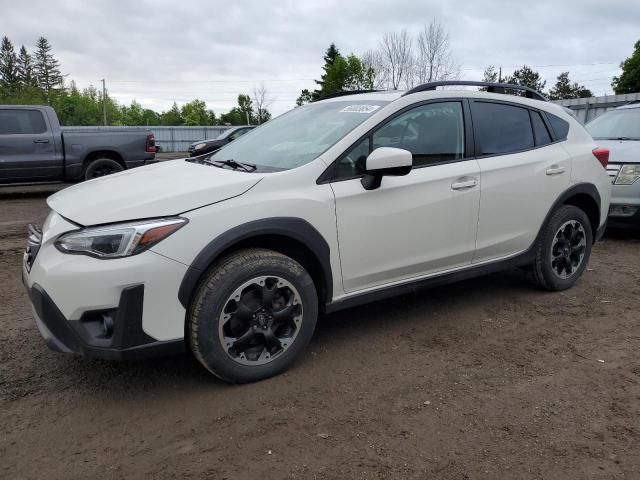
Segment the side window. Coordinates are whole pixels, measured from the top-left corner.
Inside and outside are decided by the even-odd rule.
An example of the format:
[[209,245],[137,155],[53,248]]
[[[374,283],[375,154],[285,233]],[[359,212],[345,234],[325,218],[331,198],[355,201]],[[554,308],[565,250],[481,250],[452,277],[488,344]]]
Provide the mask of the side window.
[[19,134],[40,134],[46,132],[47,128],[42,113],[36,110],[8,109],[0,111],[0,135]]
[[544,122],[539,112],[530,111],[531,120],[534,132],[535,140],[535,146],[541,146],[546,145],[552,142],[550,135]]
[[569,123],[562,119],[552,114],[547,113],[547,118],[548,118],[552,128],[554,130],[557,140],[563,141],[567,139],[569,128]]
[[436,163],[457,160],[463,158],[465,153],[464,124],[462,106],[460,102],[441,102],[428,104],[414,108],[400,115],[373,133],[373,149],[380,147],[393,147],[405,149],[413,153],[413,166],[421,166]]
[[528,109],[499,103],[479,102],[472,102],[472,110],[474,126],[476,130],[476,146],[479,155],[489,155],[509,153],[534,148],[534,138]]
[[335,174],[335,178],[348,178],[361,175],[365,173],[366,159],[370,152],[369,149],[369,136],[367,136],[357,144],[345,155],[337,162]]

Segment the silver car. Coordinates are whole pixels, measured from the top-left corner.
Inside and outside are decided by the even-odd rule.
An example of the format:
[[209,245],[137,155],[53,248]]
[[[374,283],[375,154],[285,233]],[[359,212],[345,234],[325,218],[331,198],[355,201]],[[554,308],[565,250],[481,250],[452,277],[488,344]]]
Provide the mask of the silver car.
[[609,162],[607,167],[607,171],[612,180],[612,196],[607,225],[615,227],[640,227],[640,102],[635,102],[612,110],[598,117],[587,124],[586,128],[600,146],[610,150]]

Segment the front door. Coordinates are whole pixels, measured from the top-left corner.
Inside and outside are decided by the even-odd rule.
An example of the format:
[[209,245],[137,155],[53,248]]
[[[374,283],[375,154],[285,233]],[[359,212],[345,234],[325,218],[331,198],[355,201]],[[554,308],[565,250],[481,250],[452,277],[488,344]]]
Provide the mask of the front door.
[[[331,185],[335,195],[339,248],[345,292],[353,292],[403,281],[437,272],[469,265],[474,254],[480,195],[479,167],[477,161],[466,156],[465,119],[462,101],[442,101],[428,103],[413,107],[400,113],[361,140],[337,161],[335,178]],[[384,177],[380,188],[370,191],[365,190],[360,182],[366,157],[374,148],[383,147],[403,148],[412,152],[414,167],[408,175],[400,177]]]

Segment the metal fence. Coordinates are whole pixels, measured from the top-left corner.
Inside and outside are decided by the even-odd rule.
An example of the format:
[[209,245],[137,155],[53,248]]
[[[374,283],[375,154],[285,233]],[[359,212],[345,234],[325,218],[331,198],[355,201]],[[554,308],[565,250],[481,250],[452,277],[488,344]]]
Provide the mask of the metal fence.
[[555,103],[568,108],[574,111],[578,120],[584,124],[611,109],[636,101],[640,101],[640,92],[636,93],[628,94],[573,99],[553,101]]
[[178,126],[153,126],[148,128],[154,133],[156,144],[159,145],[162,152],[186,152],[190,144],[197,141],[205,139],[214,139],[225,131],[233,127],[221,126],[192,127]]

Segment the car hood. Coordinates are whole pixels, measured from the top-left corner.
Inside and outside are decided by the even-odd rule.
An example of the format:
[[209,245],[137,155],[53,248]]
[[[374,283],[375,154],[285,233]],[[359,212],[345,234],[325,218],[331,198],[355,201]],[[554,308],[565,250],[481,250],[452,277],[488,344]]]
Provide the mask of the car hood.
[[614,163],[640,163],[640,141],[632,140],[602,140],[594,139],[595,143],[600,147],[606,148],[610,150],[609,162]]
[[197,208],[241,195],[249,190],[263,178],[262,174],[242,172],[190,162],[180,159],[137,168],[78,184],[58,192],[47,199],[47,203],[53,210],[70,220],[84,226],[147,218],[176,215]]

